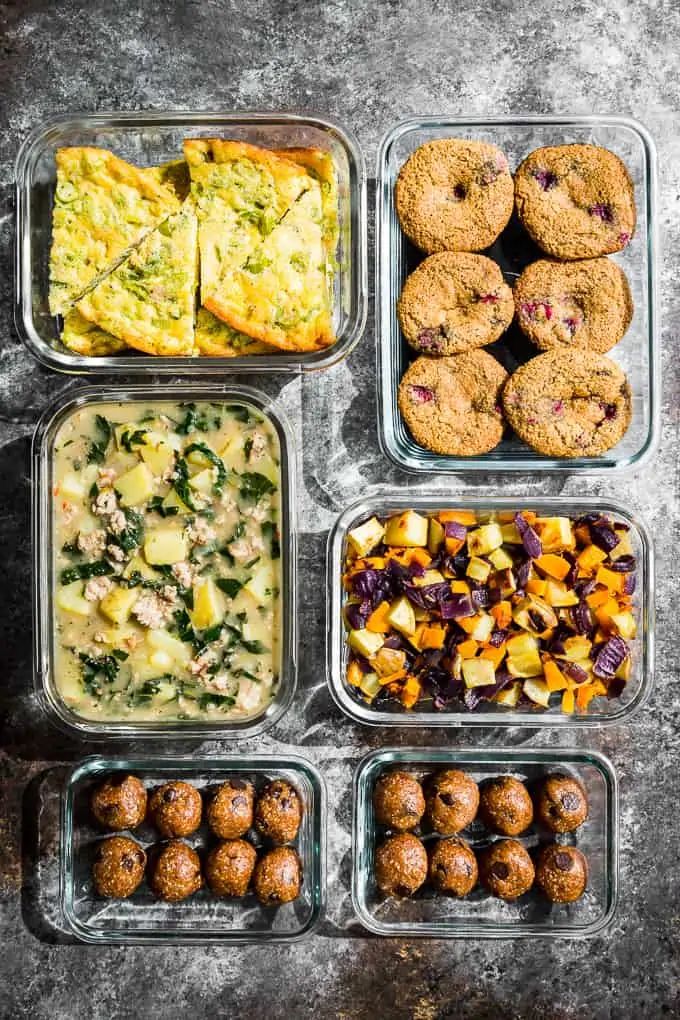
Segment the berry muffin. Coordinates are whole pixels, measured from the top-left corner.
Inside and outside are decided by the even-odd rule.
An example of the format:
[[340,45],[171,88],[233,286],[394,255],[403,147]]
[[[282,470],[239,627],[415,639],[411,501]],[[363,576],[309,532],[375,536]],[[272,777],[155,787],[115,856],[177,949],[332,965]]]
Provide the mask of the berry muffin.
[[513,839],[504,839],[495,842],[482,851],[479,857],[479,872],[481,882],[492,895],[505,900],[513,900],[525,894],[533,885],[535,874],[534,866],[529,854],[522,844]]
[[504,425],[501,409],[501,390],[508,377],[504,368],[488,353],[477,350],[445,358],[419,357],[409,366],[400,383],[398,395],[398,406],[405,423],[417,443],[436,453],[471,457],[492,450],[501,441]]
[[522,163],[515,174],[515,204],[519,219],[536,244],[544,251],[560,260],[592,258],[621,250],[628,244],[635,230],[636,214],[633,183],[623,162],[613,152],[588,144],[571,144],[536,149]]
[[401,168],[395,187],[396,210],[404,233],[420,249],[429,253],[444,251],[480,251],[490,246],[508,223],[513,210],[513,184],[506,157],[498,147],[490,143],[451,138],[429,141],[416,149]]
[[451,355],[494,343],[510,325],[514,311],[512,291],[505,282],[497,264],[484,256],[465,252],[444,252],[427,257],[406,280],[397,308],[399,321],[406,340],[418,352],[435,355]]
[[606,353],[623,337],[632,319],[633,303],[627,279],[622,269],[606,257],[565,263],[548,259],[536,261],[527,267],[516,282],[514,290],[514,303],[518,323],[524,334],[541,350],[572,348],[585,348],[601,354]]
[[536,884],[550,901],[557,903],[570,903],[580,899],[586,888],[588,877],[588,868],[586,859],[580,850],[571,845],[550,844],[543,847],[539,854],[536,869]]
[[632,414],[630,387],[622,370],[608,358],[584,349],[574,354],[560,350],[544,353],[524,364],[510,378],[503,391],[503,405],[508,421],[520,438],[541,454],[554,457],[592,457],[604,453],[619,442],[629,427]]

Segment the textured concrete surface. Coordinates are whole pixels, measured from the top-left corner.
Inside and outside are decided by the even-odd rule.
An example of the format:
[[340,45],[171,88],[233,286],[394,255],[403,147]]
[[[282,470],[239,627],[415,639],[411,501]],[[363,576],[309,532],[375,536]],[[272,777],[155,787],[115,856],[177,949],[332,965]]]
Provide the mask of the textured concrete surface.
[[[497,0],[493,3],[349,2],[153,3],[18,0],[0,5],[0,79],[5,102],[0,134],[0,456],[3,665],[0,693],[0,1016],[44,1018],[307,1017],[614,1018],[680,1016],[678,804],[675,785],[679,763],[677,576],[680,370],[677,353],[680,150],[679,5],[673,0],[598,2],[594,0]],[[653,528],[658,550],[658,661],[653,698],[633,725],[588,733],[468,732],[417,735],[421,743],[571,743],[595,746],[610,755],[620,775],[622,804],[621,909],[610,933],[592,941],[477,942],[389,941],[366,938],[351,922],[348,900],[350,777],[353,764],[369,746],[407,741],[406,735],[364,731],[338,715],[323,684],[324,591],[318,579],[326,531],[336,511],[373,483],[406,481],[380,457],[375,431],[374,336],[371,324],[354,356],[328,374],[268,385],[281,395],[303,440],[303,479],[298,520],[301,536],[301,689],[293,709],[273,734],[254,742],[259,749],[298,748],[323,767],[330,785],[329,916],[318,937],[292,948],[91,948],[70,943],[54,926],[58,767],[94,750],[55,734],[42,718],[31,694],[29,491],[29,436],[42,407],[69,382],[36,367],[16,338],[12,322],[13,161],[21,139],[46,114],[84,109],[184,107],[211,109],[308,109],[331,113],[351,125],[363,146],[371,175],[378,139],[395,119],[417,113],[617,112],[646,121],[660,145],[660,225],[665,253],[660,276],[664,397],[662,446],[657,457],[638,474],[620,478],[492,479],[504,491],[615,495],[643,513]],[[450,482],[452,492],[472,485],[461,475]]]

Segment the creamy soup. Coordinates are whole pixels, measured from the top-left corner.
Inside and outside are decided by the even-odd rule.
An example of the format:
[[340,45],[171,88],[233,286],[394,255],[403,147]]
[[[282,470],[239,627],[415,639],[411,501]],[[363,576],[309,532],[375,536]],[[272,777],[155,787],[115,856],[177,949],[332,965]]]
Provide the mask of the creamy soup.
[[55,643],[54,654],[56,686],[67,707],[82,717],[104,721],[244,718],[259,715],[272,700],[278,683],[281,585],[279,532],[280,488],[279,440],[272,424],[250,405],[239,403],[126,402],[89,405],[67,418],[55,440],[53,496]]

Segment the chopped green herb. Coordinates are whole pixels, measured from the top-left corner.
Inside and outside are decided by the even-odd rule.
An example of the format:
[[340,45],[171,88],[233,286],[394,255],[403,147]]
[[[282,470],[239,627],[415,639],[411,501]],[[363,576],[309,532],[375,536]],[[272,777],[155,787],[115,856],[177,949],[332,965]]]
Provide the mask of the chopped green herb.
[[149,430],[143,429],[138,429],[134,431],[129,430],[122,433],[120,442],[123,448],[129,453],[134,452],[132,448],[134,446],[144,445]]
[[257,472],[245,472],[240,477],[240,494],[243,499],[248,501],[257,502],[265,495],[276,491],[276,487],[269,478],[262,474]]
[[203,709],[210,707],[232,707],[235,703],[235,698],[231,696],[205,692],[199,695],[197,700],[200,708]]
[[234,578],[217,578],[216,583],[217,587],[225,593],[232,599],[236,597],[236,596],[243,586],[242,582]]
[[195,431],[207,431],[209,427],[208,421],[205,415],[200,414],[194,402],[182,405],[186,410],[186,414],[184,420],[180,423],[176,425],[176,431],[180,434],[187,435]]
[[64,585],[70,584],[78,580],[86,580],[96,577],[109,575],[113,573],[113,568],[106,560],[102,560],[88,563],[78,564],[63,570],[60,575],[60,583]]
[[176,463],[175,480],[174,478],[173,486],[178,496],[187,507],[196,512],[197,508],[193,500],[193,494],[189,482],[190,475],[187,463],[184,458],[179,458]]
[[260,640],[253,640],[251,641],[241,638],[241,643],[244,649],[252,654],[258,654],[263,653],[269,650]]
[[111,437],[112,431],[110,423],[101,415],[97,414],[95,417],[95,422],[99,437],[91,442],[87,455],[87,462],[90,464],[94,463],[99,464],[103,463],[106,457],[106,453]]

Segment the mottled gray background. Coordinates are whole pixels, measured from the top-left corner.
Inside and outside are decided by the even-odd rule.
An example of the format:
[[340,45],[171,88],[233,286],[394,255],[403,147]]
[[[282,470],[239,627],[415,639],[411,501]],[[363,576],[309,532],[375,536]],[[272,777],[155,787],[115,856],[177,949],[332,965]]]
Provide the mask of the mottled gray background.
[[[75,1017],[283,1017],[648,1018],[680,1015],[678,756],[678,457],[680,378],[675,325],[678,314],[680,142],[678,138],[680,10],[677,0],[598,2],[579,0],[438,3],[408,2],[148,3],[20,0],[1,4],[0,85],[5,102],[0,125],[0,360],[0,454],[3,662],[0,678],[0,940],[0,1016],[60,1019]],[[361,729],[338,716],[323,685],[323,590],[316,581],[327,529],[336,511],[371,483],[406,481],[380,457],[375,431],[374,336],[372,325],[349,361],[326,374],[284,383],[282,399],[302,434],[304,454],[299,520],[302,536],[301,691],[289,716],[267,737],[252,743],[260,749],[299,747],[324,769],[330,787],[329,919],[318,936],[298,946],[271,948],[89,948],[69,943],[53,928],[56,768],[93,750],[57,735],[41,717],[31,693],[28,453],[31,428],[49,397],[70,383],[35,366],[15,337],[12,319],[13,160],[22,137],[46,115],[76,110],[165,108],[317,110],[349,123],[362,143],[371,176],[378,139],[397,118],[418,113],[476,114],[593,112],[633,114],[647,123],[660,146],[660,227],[664,254],[660,279],[664,392],[662,450],[644,470],[630,477],[492,480],[505,491],[613,495],[642,511],[654,530],[658,552],[658,664],[653,698],[634,725],[585,734],[509,732],[507,742],[592,744],[610,755],[620,773],[622,802],[621,909],[610,933],[592,941],[474,943],[367,939],[348,919],[349,781],[353,764],[366,749],[406,737]],[[500,741],[502,733],[451,733],[450,746]],[[459,492],[472,484],[460,475],[450,486]],[[423,732],[422,744],[443,739]]]

